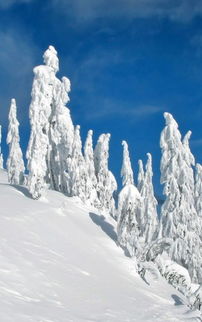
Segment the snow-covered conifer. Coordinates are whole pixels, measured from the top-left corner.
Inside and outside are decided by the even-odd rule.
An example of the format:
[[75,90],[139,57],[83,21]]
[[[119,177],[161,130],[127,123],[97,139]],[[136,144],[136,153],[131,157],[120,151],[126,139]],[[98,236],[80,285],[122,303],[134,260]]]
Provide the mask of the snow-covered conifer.
[[126,141],[122,141],[123,151],[123,160],[121,172],[122,181],[122,185],[124,186],[130,184],[134,185],[133,172],[131,165],[129,153],[128,149],[128,145]]
[[20,142],[19,131],[19,123],[17,119],[16,112],[17,108],[15,99],[12,99],[11,102],[9,114],[9,124],[7,138],[7,143],[9,146],[9,155],[7,160],[7,164],[8,178],[9,183],[18,185],[19,184],[23,184],[24,180],[24,170],[25,170],[22,152],[20,147],[19,140]]
[[164,183],[164,194],[166,195],[166,199],[162,207],[161,216],[160,229],[163,237],[168,237],[174,239],[170,249],[170,254],[171,258],[188,269],[193,281],[197,281],[201,259],[199,258],[197,261],[193,260],[195,251],[200,249],[200,243],[199,238],[196,232],[196,228],[197,216],[194,205],[194,180],[192,167],[194,164],[194,158],[189,147],[189,140],[191,132],[187,133],[182,143],[181,135],[178,129],[178,125],[170,113],[163,113],[166,121],[166,126],[162,132],[160,141],[162,150],[161,169],[161,183]]
[[123,179],[123,186],[124,186],[119,194],[118,201],[117,231],[118,240],[119,244],[127,250],[131,256],[138,255],[141,253],[141,242],[140,244],[141,226],[140,219],[142,203],[142,199],[138,190],[134,185],[133,175],[131,167],[128,149],[127,143],[123,140],[123,161],[122,166],[121,175]]
[[[140,192],[142,199],[142,203],[141,214],[140,219],[141,217],[141,227],[142,235],[146,244],[149,243],[156,238],[157,234],[158,221],[157,212],[157,201],[154,195],[154,192],[152,180],[153,175],[152,166],[152,157],[150,153],[147,153],[148,160],[147,161],[146,165],[146,169]],[[143,174],[143,170],[139,170],[141,171],[139,172]],[[142,169],[141,167],[140,165],[140,169]]]
[[110,134],[102,134],[99,138],[95,148],[94,154],[95,174],[96,172],[97,182],[97,191],[101,209],[105,212],[109,212],[112,216],[115,216],[115,204],[113,195],[114,193],[117,189],[117,184],[115,179],[111,171],[109,171],[108,166],[109,150],[109,146]]
[[48,165],[50,148],[49,135],[50,119],[52,111],[53,93],[57,61],[57,53],[51,45],[44,54],[44,59],[45,65],[38,66],[34,68],[34,78],[31,96],[32,96],[32,99],[29,112],[31,128],[31,133],[27,153],[29,175],[28,173],[28,188],[34,199],[36,199],[40,197],[50,181],[50,174],[48,170]]
[[52,111],[50,126],[49,139],[51,148],[50,151],[50,159],[49,164],[51,185],[53,189],[60,191],[68,195],[71,195],[71,187],[70,168],[72,153],[72,147],[74,136],[74,128],[70,114],[70,112],[66,105],[69,101],[70,83],[69,79],[65,77],[62,77],[62,81],[59,81],[56,77],[54,84],[53,96]]
[[87,200],[86,199],[85,190],[86,192],[86,175],[87,175],[85,163],[84,158],[82,152],[82,144],[80,134],[80,127],[78,124],[75,128],[72,149],[72,155],[70,169],[70,174],[71,192],[71,196],[78,196],[83,201]]
[[84,147],[84,155],[86,171],[86,193],[85,191],[86,200],[89,204],[95,206],[95,207],[99,207],[99,203],[96,189],[97,187],[97,179],[95,173],[94,157],[93,144],[92,138],[93,134],[93,130],[89,130],[87,136]]
[[179,214],[179,208],[180,204],[181,194],[180,188],[178,184],[181,169],[183,162],[182,154],[183,150],[183,146],[181,140],[181,135],[178,129],[178,125],[170,113],[164,113],[164,117],[166,121],[166,125],[164,129],[161,134],[160,145],[162,150],[161,167],[161,184],[164,184],[164,188],[163,192],[166,197],[166,199],[162,207],[161,212],[162,237],[167,237],[175,239],[177,234],[177,226],[180,221]]
[[138,172],[138,183],[137,187],[139,192],[142,190],[142,186],[144,181],[144,175],[145,177],[144,171],[143,164],[142,160],[138,160],[139,169]]
[[0,169],[3,169],[3,155],[1,151],[1,141],[2,135],[1,128],[1,124],[0,127]]
[[139,192],[135,186],[131,184],[127,184],[129,185],[124,186],[119,194],[118,201],[118,208],[117,227],[117,231],[118,241],[120,245],[128,251],[131,256],[140,255],[141,251],[140,237],[141,229],[140,231],[139,221],[142,203],[142,200]]
[[68,167],[70,163],[73,137],[73,126],[69,111],[65,105],[69,100],[68,93],[70,90],[70,83],[68,79],[64,77],[61,82],[55,75],[59,68],[57,53],[53,46],[49,46],[43,56],[45,65],[38,66],[34,68],[34,78],[32,90],[32,99],[30,107],[30,113],[31,133],[27,153],[29,175],[28,173],[28,187],[30,192],[35,199],[39,198],[48,185],[54,189],[69,193],[69,171]]
[[197,163],[196,166],[195,183],[195,202],[197,214],[202,220],[202,165],[201,165]]

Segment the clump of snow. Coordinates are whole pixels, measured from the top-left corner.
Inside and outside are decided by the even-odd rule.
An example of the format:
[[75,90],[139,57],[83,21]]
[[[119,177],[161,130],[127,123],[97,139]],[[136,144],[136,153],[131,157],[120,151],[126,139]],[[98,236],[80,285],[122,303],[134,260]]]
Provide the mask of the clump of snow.
[[43,56],[45,65],[50,67],[51,68],[52,68],[55,73],[59,70],[59,61],[57,56],[57,52],[54,47],[50,45],[48,49],[45,52]]

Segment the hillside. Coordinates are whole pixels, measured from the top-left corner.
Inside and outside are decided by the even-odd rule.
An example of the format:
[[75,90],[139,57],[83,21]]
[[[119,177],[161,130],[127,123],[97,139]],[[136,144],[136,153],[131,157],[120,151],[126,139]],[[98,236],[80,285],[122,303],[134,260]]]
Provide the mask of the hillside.
[[190,312],[183,297],[160,277],[156,279],[151,276],[147,276],[150,285],[146,284],[135,272],[135,263],[124,255],[123,251],[116,244],[116,234],[113,219],[106,220],[85,207],[75,198],[68,198],[60,193],[49,191],[46,197],[41,200],[35,201],[30,198],[26,188],[10,186],[7,182],[6,172],[0,171],[0,178],[0,322],[7,322],[105,322],[160,321],[200,321],[197,312]]

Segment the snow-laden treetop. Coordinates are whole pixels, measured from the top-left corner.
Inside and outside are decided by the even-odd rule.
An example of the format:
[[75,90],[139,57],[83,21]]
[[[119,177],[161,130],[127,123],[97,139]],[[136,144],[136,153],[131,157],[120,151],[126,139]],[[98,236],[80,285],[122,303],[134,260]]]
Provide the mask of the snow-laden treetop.
[[172,114],[168,113],[169,112],[164,112],[164,115],[163,113],[166,123],[166,125],[168,125],[172,124],[176,126],[178,129],[178,124],[177,123],[173,117]]
[[121,172],[122,182],[123,186],[131,184],[133,185],[134,184],[133,171],[131,165],[131,163],[128,149],[128,145],[126,141],[122,141],[123,151],[123,162]]
[[46,51],[44,53],[43,57],[45,65],[46,65],[52,68],[55,73],[59,70],[59,60],[57,56],[57,52],[54,47],[50,45]]

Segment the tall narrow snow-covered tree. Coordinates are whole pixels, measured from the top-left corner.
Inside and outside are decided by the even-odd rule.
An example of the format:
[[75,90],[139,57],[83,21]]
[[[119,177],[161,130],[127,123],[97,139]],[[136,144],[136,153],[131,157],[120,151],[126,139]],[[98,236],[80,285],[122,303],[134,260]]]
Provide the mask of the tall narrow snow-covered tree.
[[128,148],[128,145],[126,141],[122,141],[123,151],[123,160],[121,172],[122,181],[122,185],[124,186],[130,184],[134,185],[133,171],[131,165]]
[[166,121],[166,126],[162,132],[160,141],[162,150],[161,169],[161,181],[164,185],[164,194],[166,195],[166,199],[162,207],[161,216],[160,229],[162,236],[172,238],[173,240],[170,250],[170,254],[171,258],[188,269],[193,281],[198,281],[200,263],[197,261],[193,261],[195,250],[200,248],[200,243],[198,235],[196,233],[196,226],[197,216],[194,204],[194,180],[192,167],[194,164],[194,158],[189,147],[189,139],[192,132],[188,132],[182,142],[177,123],[169,113],[163,113]]
[[[198,217],[202,220],[202,165],[201,165],[197,163],[196,166],[195,183],[195,205]],[[199,227],[201,226],[200,224]],[[202,240],[202,235],[201,238]]]
[[131,256],[140,255],[141,251],[140,234],[141,233],[140,226],[140,219],[142,203],[142,199],[139,192],[134,184],[129,155],[128,148],[126,143],[123,144],[123,161],[121,175],[123,178],[123,184],[124,186],[119,194],[118,201],[117,231],[118,241],[120,245],[128,251]]
[[34,68],[34,78],[31,96],[32,98],[29,112],[31,128],[31,133],[27,152],[28,166],[29,173],[27,182],[28,184],[28,188],[34,199],[39,199],[50,182],[50,174],[48,170],[49,137],[49,128],[50,126],[49,121],[52,113],[53,91],[55,79],[55,74],[58,70],[58,62],[57,53],[53,46],[49,46],[48,50],[44,54],[44,61],[45,65],[38,66]]
[[86,202],[93,206],[94,206],[98,208],[99,206],[99,202],[97,194],[97,179],[95,173],[94,157],[93,144],[92,138],[93,134],[93,130],[89,130],[87,136],[84,147],[84,155],[86,171],[86,185],[85,183],[86,189],[85,193],[86,197]]
[[64,77],[61,82],[56,76],[59,66],[57,52],[53,46],[49,46],[43,55],[45,65],[38,66],[34,68],[34,78],[32,90],[32,98],[30,108],[30,115],[31,133],[27,153],[29,175],[28,173],[28,188],[34,199],[39,198],[49,185],[54,189],[67,192],[69,188],[69,172],[68,167],[71,156],[71,147],[73,139],[73,125],[71,120],[69,111],[65,106],[69,99],[68,94],[70,90],[70,83],[68,79]]
[[142,160],[138,160],[139,169],[138,172],[138,182],[137,186],[139,193],[142,189],[142,187],[144,182],[144,178],[145,176],[143,164]]
[[181,195],[180,185],[178,184],[183,163],[183,146],[181,140],[181,135],[178,129],[178,125],[170,113],[164,113],[164,117],[167,124],[161,134],[160,143],[161,148],[162,152],[161,165],[161,184],[164,184],[164,188],[163,192],[166,198],[161,210],[161,231],[162,237],[168,237],[174,239],[181,233],[183,238],[183,232],[178,230],[178,224],[181,223],[181,219],[179,217],[179,211]]
[[109,146],[110,134],[102,134],[99,138],[95,148],[94,154],[95,174],[96,172],[97,182],[97,189],[98,197],[102,211],[106,213],[110,213],[113,216],[115,216],[115,203],[113,195],[114,193],[117,189],[117,184],[115,179],[112,173],[108,168],[109,148]]
[[75,128],[72,149],[72,157],[70,161],[71,162],[70,169],[70,170],[71,196],[76,196],[80,197],[81,200],[85,202],[86,200],[86,194],[85,196],[86,188],[86,175],[87,177],[85,162],[82,152],[82,144],[80,134],[80,127],[78,124]]
[[69,101],[70,83],[69,79],[65,77],[62,77],[62,81],[59,81],[56,77],[54,84],[53,96],[52,111],[50,126],[49,137],[50,144],[49,153],[50,156],[49,161],[51,187],[56,190],[61,191],[69,196],[71,194],[70,190],[71,190],[70,166],[72,153],[72,147],[74,136],[74,128],[70,114],[70,112],[66,105]]
[[[154,192],[152,180],[153,175],[152,166],[152,157],[150,153],[147,153],[148,160],[147,161],[146,165],[146,169],[140,192],[143,202],[142,201],[141,215],[141,219],[142,223],[141,227],[142,235],[146,244],[149,243],[154,240],[157,236],[158,221],[157,210],[157,201],[154,195]],[[143,174],[142,170],[139,172]],[[141,167],[140,165],[140,169],[143,169]]]
[[19,126],[19,122],[18,122],[16,113],[17,111],[16,103],[15,99],[12,99],[11,102],[9,114],[9,124],[7,138],[7,143],[9,146],[9,154],[8,156],[7,163],[8,179],[9,183],[19,185],[23,184],[24,180],[24,170],[25,170],[22,152],[20,147]]
[[3,169],[3,155],[1,151],[1,145],[2,133],[1,129],[2,129],[0,124],[0,169]]

